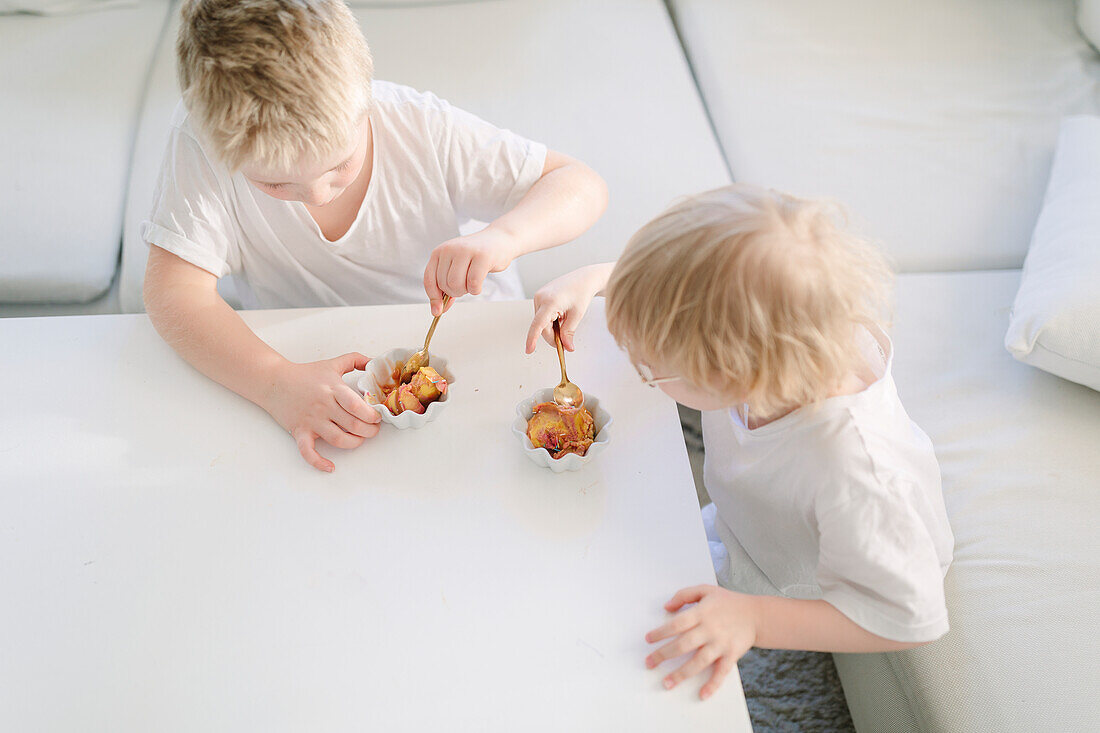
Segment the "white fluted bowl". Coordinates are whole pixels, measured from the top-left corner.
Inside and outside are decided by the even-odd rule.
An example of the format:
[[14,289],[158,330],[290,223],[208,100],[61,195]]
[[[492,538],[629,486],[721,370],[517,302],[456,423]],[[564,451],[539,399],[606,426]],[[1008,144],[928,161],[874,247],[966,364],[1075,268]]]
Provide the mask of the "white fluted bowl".
[[359,391],[378,413],[383,421],[399,429],[419,428],[435,419],[446,407],[449,400],[454,379],[453,375],[447,368],[447,360],[429,352],[429,365],[447,380],[447,390],[440,399],[427,405],[425,412],[420,414],[406,410],[395,416],[382,401],[384,399],[381,386],[393,384],[393,373],[396,366],[403,363],[417,351],[406,347],[392,350],[372,359],[357,383]]
[[527,424],[536,404],[553,401],[553,388],[546,388],[538,391],[516,406],[516,416],[512,424],[513,433],[517,436],[527,456],[537,464],[548,468],[556,473],[578,470],[605,449],[610,440],[610,433],[608,428],[612,421],[611,416],[601,407],[598,399],[585,392],[584,405],[592,415],[595,425],[595,439],[584,456],[570,453],[556,459],[552,457],[547,449],[535,447],[527,435]]

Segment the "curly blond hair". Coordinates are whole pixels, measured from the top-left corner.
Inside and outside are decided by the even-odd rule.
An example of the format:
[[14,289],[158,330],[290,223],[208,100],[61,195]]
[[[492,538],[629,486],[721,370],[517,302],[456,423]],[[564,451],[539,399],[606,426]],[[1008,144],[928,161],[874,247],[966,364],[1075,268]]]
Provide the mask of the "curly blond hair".
[[343,0],[186,0],[181,7],[182,21],[177,41],[178,81],[197,130],[214,155],[233,171],[247,162],[286,171],[303,158],[322,160],[338,154],[354,139],[356,127],[371,105],[372,56],[353,14]]
[[681,378],[696,386],[723,395],[745,395],[751,411],[765,415],[796,406],[815,404],[830,395],[853,365],[858,353],[854,342],[855,324],[883,324],[892,275],[877,247],[848,232],[841,208],[829,202],[805,200],[761,187],[736,184],[682,199],[644,226],[631,239],[612,274],[606,291],[608,326],[618,342],[635,358],[674,366]]

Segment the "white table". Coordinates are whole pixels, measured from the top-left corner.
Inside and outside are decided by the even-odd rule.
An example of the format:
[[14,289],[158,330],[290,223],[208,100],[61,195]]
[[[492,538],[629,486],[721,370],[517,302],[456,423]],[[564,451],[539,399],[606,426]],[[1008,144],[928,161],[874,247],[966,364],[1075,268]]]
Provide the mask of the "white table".
[[[516,402],[558,379],[555,353],[543,344],[532,358],[521,352],[531,304],[460,304],[441,322],[432,350],[448,357],[456,378],[448,411],[419,432],[389,427],[356,451],[321,448],[338,466],[331,476],[302,462],[290,437],[260,409],[195,373],[161,341],[143,315],[0,320],[0,724],[11,731],[441,731],[445,730],[734,731],[750,729],[737,674],[708,702],[697,701],[698,679],[666,693],[659,673],[644,669],[644,632],[662,622],[662,603],[680,587],[714,581],[674,403],[643,387],[606,332],[598,301],[577,339],[581,351],[570,357],[570,377],[602,400],[614,418],[612,445],[580,472],[555,475],[525,458],[509,428]],[[416,343],[428,321],[426,305],[249,312],[244,317],[263,338],[293,360],[314,360],[356,350],[369,354]]]

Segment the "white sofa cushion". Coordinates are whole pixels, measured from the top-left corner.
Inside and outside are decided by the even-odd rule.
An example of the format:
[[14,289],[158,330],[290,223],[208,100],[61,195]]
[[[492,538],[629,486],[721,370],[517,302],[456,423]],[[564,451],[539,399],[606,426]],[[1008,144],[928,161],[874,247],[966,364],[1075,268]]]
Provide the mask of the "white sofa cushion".
[[[521,258],[518,267],[528,293],[555,276],[583,264],[615,258],[632,232],[677,196],[727,183],[730,179],[665,8],[659,0],[609,0],[595,4],[582,0],[489,0],[474,3],[355,10],[374,53],[378,77],[432,91],[456,105],[586,162],[605,178],[611,191],[611,205],[601,220],[574,244]],[[141,310],[140,290],[146,252],[136,229],[149,207],[172,107],[176,99],[171,43],[164,43],[158,54],[135,155],[124,245],[122,300],[125,310]]]
[[1100,50],[1100,0],[1078,0],[1078,23],[1081,31],[1086,38],[1089,39],[1093,46]]
[[133,140],[151,58],[165,22],[168,0],[145,0],[136,7],[62,17],[0,16],[0,181],[0,302],[75,302],[92,300],[108,289],[117,269],[124,203]]
[[0,14],[19,13],[25,13],[43,15],[58,15],[136,5],[138,0],[0,0]]
[[1018,271],[901,275],[894,327],[895,375],[899,393],[911,416],[932,438],[941,466],[946,504],[956,540],[955,558],[945,582],[952,631],[931,645],[899,653],[879,655],[835,655],[857,729],[863,731],[901,730],[978,732],[1088,730],[1096,725],[1096,692],[1100,687],[1095,634],[1100,625],[1100,545],[1097,530],[1100,512],[1100,394],[1016,362],[1002,348],[1003,319],[1018,287]]
[[1018,360],[1100,391],[1100,117],[1076,116],[1064,120],[1045,199],[1026,260],[1020,287],[1010,317],[1004,345]]
[[740,0],[720,3],[709,0],[671,0],[674,11],[734,177],[809,195],[830,195],[845,203],[873,237],[880,239],[903,271],[1021,267],[1041,201],[1060,119],[1067,114],[1100,112],[1100,55],[1081,37],[1074,19],[1074,0],[831,0]]

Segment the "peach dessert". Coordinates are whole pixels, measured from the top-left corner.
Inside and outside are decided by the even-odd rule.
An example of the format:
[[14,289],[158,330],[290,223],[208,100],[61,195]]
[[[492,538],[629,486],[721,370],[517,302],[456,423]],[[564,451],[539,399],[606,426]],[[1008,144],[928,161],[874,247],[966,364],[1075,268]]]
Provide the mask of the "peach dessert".
[[394,416],[406,411],[410,411],[420,414],[424,413],[429,404],[438,400],[445,394],[448,386],[446,379],[430,366],[420,367],[408,384],[398,384],[382,387],[383,395],[383,402]]
[[534,406],[532,415],[527,421],[527,436],[536,448],[545,448],[554,460],[572,452],[584,456],[595,439],[595,422],[590,412],[584,407],[565,407],[552,402],[543,402]]

